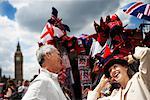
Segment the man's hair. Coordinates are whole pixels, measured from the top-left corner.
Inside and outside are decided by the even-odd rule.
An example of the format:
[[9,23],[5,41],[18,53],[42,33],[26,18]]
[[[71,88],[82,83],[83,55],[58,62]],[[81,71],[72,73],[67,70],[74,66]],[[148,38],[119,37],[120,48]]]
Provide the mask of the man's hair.
[[39,48],[36,53],[37,59],[41,67],[42,67],[42,65],[44,61],[44,57],[46,53],[51,53],[56,50],[58,50],[52,45],[46,45],[39,47]]

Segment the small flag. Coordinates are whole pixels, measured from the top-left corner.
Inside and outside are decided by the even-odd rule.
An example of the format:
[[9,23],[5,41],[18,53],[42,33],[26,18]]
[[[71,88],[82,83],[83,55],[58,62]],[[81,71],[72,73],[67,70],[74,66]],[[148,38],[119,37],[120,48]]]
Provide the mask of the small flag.
[[49,40],[50,41],[53,40],[54,37],[58,37],[59,38],[63,36],[64,34],[64,32],[58,28],[48,22],[47,22],[42,32],[39,43],[39,44],[43,43],[41,44],[47,44]]
[[111,55],[112,51],[111,53],[111,50],[108,45],[106,45],[103,57],[104,58],[109,57],[107,56]]

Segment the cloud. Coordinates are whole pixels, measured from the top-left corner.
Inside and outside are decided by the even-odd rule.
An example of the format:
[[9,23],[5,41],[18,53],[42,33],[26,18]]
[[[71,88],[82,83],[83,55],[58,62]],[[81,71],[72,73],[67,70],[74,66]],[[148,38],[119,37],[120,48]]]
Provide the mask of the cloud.
[[27,67],[23,67],[24,73],[23,71],[23,76],[25,80],[31,80],[32,79],[34,75],[38,75],[39,73],[38,72],[40,67],[35,65],[35,63],[31,63],[33,62],[29,63],[26,63],[23,65]]
[[35,2],[37,3],[33,2],[29,3],[28,6],[25,6],[19,9],[19,10],[16,14],[16,20],[19,24],[20,25],[25,28],[29,30],[29,31],[36,32],[40,33],[42,30],[48,18],[48,16],[50,16],[49,10],[51,9],[49,5],[50,4],[45,1],[44,2],[38,1],[40,2]]
[[[0,26],[2,29],[0,31],[1,34],[0,35],[1,44],[0,53],[1,57],[0,58],[0,68],[1,66],[3,70],[3,68],[5,69],[6,68],[6,69],[11,66],[13,66],[12,60],[10,59],[14,58],[12,56],[12,52],[15,51],[15,45],[13,48],[13,46],[15,42],[13,40],[17,37],[12,37],[16,35],[12,33],[14,32],[12,31],[14,27],[12,26],[16,24],[15,23],[7,18],[5,15],[5,17],[1,17],[0,15]],[[5,70],[4,70],[4,74],[5,72]]]
[[[27,5],[31,2],[33,2],[33,0],[8,0],[11,5],[14,5],[12,6],[18,9],[16,10],[18,10],[23,7],[25,6],[29,6]],[[38,0],[36,0],[36,1],[37,1]]]
[[[19,10],[16,14],[16,19],[20,26],[25,27],[29,30],[31,31],[40,33],[51,14],[51,10],[52,6],[56,7],[59,13],[59,17],[62,18],[64,23],[69,25],[71,30],[71,33],[69,34],[75,34],[75,32],[82,30],[87,24],[93,22],[94,19],[99,18],[102,13],[108,10],[115,10],[119,6],[119,2],[117,1],[102,0],[100,1],[67,1],[67,0],[56,2],[58,1],[53,1],[51,2],[47,0],[43,1],[37,1],[36,3],[34,2],[30,2],[28,5],[21,8]],[[110,7],[111,5],[111,9]]]

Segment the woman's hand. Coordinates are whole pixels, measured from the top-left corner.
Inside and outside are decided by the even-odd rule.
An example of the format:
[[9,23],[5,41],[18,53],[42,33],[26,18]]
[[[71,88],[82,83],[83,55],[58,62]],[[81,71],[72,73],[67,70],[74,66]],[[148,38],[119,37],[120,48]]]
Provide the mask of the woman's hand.
[[127,59],[128,64],[131,64],[136,61],[135,60],[133,57],[133,55],[129,55],[125,57],[124,57],[126,61]]
[[110,81],[111,80],[105,77],[107,76],[103,75],[99,83],[94,90],[95,91],[100,93],[103,88],[105,87],[106,83]]

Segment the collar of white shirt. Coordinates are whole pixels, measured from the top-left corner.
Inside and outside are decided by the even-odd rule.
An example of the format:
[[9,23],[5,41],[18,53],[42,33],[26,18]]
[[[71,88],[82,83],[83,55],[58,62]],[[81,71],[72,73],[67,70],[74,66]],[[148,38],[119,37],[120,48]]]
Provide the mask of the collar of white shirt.
[[46,69],[40,68],[40,73],[42,73],[51,78],[55,80],[59,79],[58,78],[58,74],[51,72],[50,72]]

